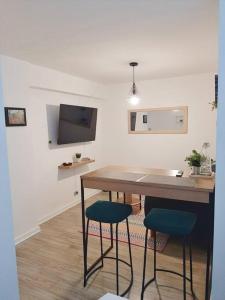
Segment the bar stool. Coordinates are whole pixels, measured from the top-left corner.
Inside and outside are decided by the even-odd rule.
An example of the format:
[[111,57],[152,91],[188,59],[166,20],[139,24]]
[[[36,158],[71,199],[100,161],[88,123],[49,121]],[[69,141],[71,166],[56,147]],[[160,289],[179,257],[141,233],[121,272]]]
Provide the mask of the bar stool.
[[[145,241],[144,256],[143,277],[142,284],[141,299],[143,300],[144,296],[144,292],[147,287],[151,283],[156,280],[156,271],[172,273],[179,276],[183,278],[183,299],[186,300],[186,281],[190,281],[191,290],[193,298],[195,299],[195,295],[193,289],[192,266],[192,255],[191,238],[191,234],[194,228],[197,218],[195,214],[189,212],[174,210],[165,209],[153,208],[144,220],[144,224],[146,228]],[[183,274],[170,270],[164,269],[160,269],[156,267],[156,232],[160,232],[172,235],[181,237],[183,241]],[[155,232],[154,237],[154,276],[145,284],[146,259],[147,249],[148,231],[151,230]],[[190,266],[190,279],[186,275],[186,247],[187,241],[189,244]]]
[[[129,230],[128,217],[132,212],[132,208],[130,205],[107,201],[101,201],[97,201],[86,209],[87,225],[84,252],[85,258],[87,259],[88,236],[89,222],[91,220],[99,222],[100,232],[100,244],[101,254],[100,259],[101,265],[96,267],[95,269],[88,269],[84,271],[85,282],[99,269],[103,267],[104,263],[104,259],[112,259],[116,261],[116,291],[117,295],[123,296],[128,293],[132,286],[133,282],[133,270],[131,249],[130,236]],[[116,257],[108,256],[104,256],[103,252],[102,229],[102,223],[112,224],[116,224]],[[130,261],[129,263],[124,260],[120,259],[118,253],[118,224],[125,220],[126,220],[127,232],[129,253],[129,257]],[[123,293],[119,294],[119,261],[130,267],[131,277],[129,285],[127,289]]]

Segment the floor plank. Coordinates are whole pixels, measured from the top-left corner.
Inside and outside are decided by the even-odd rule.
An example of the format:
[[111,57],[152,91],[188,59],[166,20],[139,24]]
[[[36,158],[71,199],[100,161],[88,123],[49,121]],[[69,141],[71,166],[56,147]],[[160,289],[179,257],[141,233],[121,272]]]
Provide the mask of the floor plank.
[[[99,298],[107,292],[115,293],[115,263],[110,260],[106,260],[104,264],[104,268],[90,279],[87,288],[82,287],[83,280],[82,275],[83,270],[82,253],[81,216],[81,209],[79,204],[58,216],[41,225],[41,232],[22,243],[17,246],[17,262],[21,300],[95,300]],[[182,279],[176,277],[167,273],[160,273],[158,277],[158,287],[154,283],[146,290],[145,299],[156,300],[177,300],[182,299]],[[176,239],[170,238],[164,252],[157,255],[157,260],[158,266],[182,272],[182,261],[181,257],[182,251],[180,242]],[[204,299],[205,254],[205,251],[195,244],[193,250],[193,265],[194,287],[197,296],[199,300]],[[127,297],[132,300],[140,299],[140,292],[142,276],[143,258],[143,248],[132,245],[132,251],[134,267],[134,284],[130,293]],[[89,240],[89,251],[88,255],[90,263],[98,257],[100,250],[99,239],[92,236]],[[120,272],[123,277],[120,281],[121,290],[126,288],[127,284],[125,278],[129,278],[129,271],[125,267],[121,265]],[[119,252],[122,259],[128,259],[128,249],[126,243],[120,243],[119,248]],[[153,275],[151,270],[152,264],[153,254],[150,249],[148,252],[148,259],[147,276]],[[87,200],[87,206],[97,198],[106,199],[108,194],[102,193]],[[104,240],[104,245],[106,248],[110,241]],[[187,299],[192,299],[190,295]],[[111,253],[115,254],[114,249]]]

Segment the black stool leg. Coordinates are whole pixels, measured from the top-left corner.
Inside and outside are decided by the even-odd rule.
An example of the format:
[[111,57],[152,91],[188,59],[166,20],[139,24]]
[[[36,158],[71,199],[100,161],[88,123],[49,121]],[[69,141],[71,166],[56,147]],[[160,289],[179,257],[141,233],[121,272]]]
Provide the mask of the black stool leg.
[[154,230],[154,280],[156,280],[156,233]]
[[124,192],[123,194],[123,199],[124,205],[126,202],[126,196]]
[[117,199],[119,199],[119,192],[117,192]]
[[116,283],[117,295],[119,295],[119,267],[118,252],[118,222],[116,225]]
[[[111,246],[113,249],[113,226],[114,225],[110,224],[110,228],[111,240]],[[109,191],[109,201],[112,202],[112,193],[113,192]]]
[[146,229],[145,240],[144,256],[143,274],[142,283],[141,299],[142,300],[143,300],[144,295],[145,283],[145,278],[146,268],[146,264],[147,248],[148,233],[148,229]]
[[183,244],[183,299],[186,300],[186,248],[185,250],[186,244],[186,240],[184,237]]
[[102,268],[104,264],[103,259],[103,247],[102,232],[102,224],[100,221],[99,225],[100,223],[100,239],[101,253],[102,262],[101,264]]
[[139,206],[140,204],[140,211],[142,208],[142,203],[141,202],[142,198],[140,194],[139,198],[140,202]]
[[133,270],[132,257],[131,248],[130,237],[129,226],[128,219],[126,219],[127,231],[128,240],[129,254],[130,259],[131,273],[131,282],[133,282]]
[[87,219],[87,225],[86,230],[85,243],[84,252],[84,256],[86,263],[85,269],[84,272],[84,287],[86,287],[87,282],[86,278],[87,274],[87,259],[88,243],[88,237],[89,223],[89,219]]

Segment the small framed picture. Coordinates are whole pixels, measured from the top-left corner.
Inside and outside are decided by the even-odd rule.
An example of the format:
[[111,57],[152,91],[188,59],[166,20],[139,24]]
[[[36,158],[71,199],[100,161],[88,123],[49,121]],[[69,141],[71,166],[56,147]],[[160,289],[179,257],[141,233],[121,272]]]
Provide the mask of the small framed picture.
[[6,107],[5,107],[5,122],[6,126],[25,126],[27,125],[26,116],[26,112],[25,108]]

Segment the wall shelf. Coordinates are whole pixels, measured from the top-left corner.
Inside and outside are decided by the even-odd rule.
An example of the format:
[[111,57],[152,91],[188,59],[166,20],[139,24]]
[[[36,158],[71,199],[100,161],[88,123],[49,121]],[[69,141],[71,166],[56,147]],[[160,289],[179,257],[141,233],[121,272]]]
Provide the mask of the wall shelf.
[[90,160],[86,160],[82,161],[82,160],[79,162],[71,163],[73,164],[69,166],[65,166],[62,164],[59,166],[57,167],[60,169],[72,169],[81,167],[81,166],[89,164],[95,162],[95,160],[91,159]]

